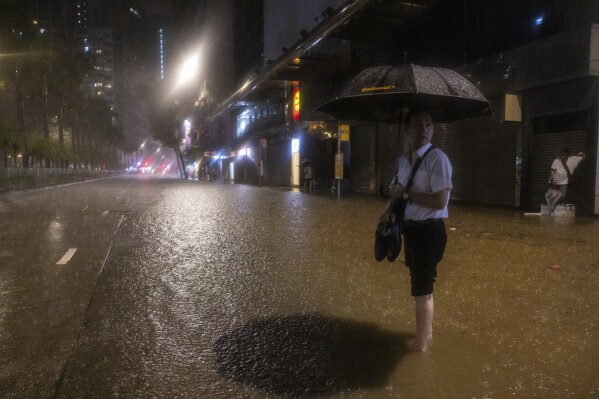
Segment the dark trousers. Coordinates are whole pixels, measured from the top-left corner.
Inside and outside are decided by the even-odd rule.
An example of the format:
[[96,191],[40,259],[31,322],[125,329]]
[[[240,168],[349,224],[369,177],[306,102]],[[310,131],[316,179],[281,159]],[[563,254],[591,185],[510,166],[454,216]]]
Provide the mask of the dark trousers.
[[442,259],[445,249],[447,241],[447,236],[443,219],[431,219],[423,221],[405,221],[404,228],[404,249],[406,266],[410,268],[411,284],[411,292],[413,296],[421,296],[433,293],[433,284],[436,280],[437,274],[437,265]]

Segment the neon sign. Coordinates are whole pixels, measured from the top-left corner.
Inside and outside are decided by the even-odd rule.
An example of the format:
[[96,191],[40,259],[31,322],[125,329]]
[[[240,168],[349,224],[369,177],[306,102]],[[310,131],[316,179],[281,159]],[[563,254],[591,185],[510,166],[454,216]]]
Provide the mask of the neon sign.
[[299,87],[295,87],[293,93],[293,120],[297,122],[300,118],[300,91]]

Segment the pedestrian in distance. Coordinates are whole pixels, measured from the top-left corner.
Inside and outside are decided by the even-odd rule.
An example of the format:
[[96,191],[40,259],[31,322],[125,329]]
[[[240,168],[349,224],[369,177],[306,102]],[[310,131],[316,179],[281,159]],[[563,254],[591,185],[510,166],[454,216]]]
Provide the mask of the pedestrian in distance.
[[569,148],[563,148],[560,152],[560,156],[555,158],[551,166],[551,175],[549,181],[549,188],[545,195],[545,198],[548,204],[550,212],[553,212],[557,203],[561,201],[564,203],[568,185],[572,175],[578,166],[585,158],[587,154],[580,152],[576,155],[572,154]]
[[[407,200],[404,216],[403,227],[405,264],[410,269],[411,293],[415,302],[416,337],[410,348],[419,352],[427,352],[432,338],[432,328],[434,308],[433,292],[437,274],[437,265],[443,257],[447,240],[444,219],[448,217],[447,207],[452,187],[452,165],[444,152],[432,146],[431,141],[433,134],[433,115],[426,109],[414,108],[406,114],[404,126],[409,138],[409,149],[397,159],[396,176],[390,186],[389,194],[391,199],[379,219],[380,223],[395,222],[396,215],[394,209],[400,198]],[[405,188],[408,183],[414,164],[418,165],[411,188],[407,192]],[[417,158],[422,158],[421,164],[417,164]]]
[[314,170],[313,166],[311,162],[309,162],[305,165],[304,170],[304,191],[306,188],[311,192],[312,192],[314,185]]

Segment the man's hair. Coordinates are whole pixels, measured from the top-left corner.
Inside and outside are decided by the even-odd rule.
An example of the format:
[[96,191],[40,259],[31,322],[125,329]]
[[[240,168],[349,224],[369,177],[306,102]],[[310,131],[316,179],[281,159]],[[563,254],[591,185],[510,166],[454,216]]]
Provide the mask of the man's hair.
[[432,119],[432,115],[431,111],[426,108],[420,107],[412,107],[408,112],[405,117],[404,122],[407,127],[409,127],[412,119],[416,116],[422,114],[427,114],[431,116]]

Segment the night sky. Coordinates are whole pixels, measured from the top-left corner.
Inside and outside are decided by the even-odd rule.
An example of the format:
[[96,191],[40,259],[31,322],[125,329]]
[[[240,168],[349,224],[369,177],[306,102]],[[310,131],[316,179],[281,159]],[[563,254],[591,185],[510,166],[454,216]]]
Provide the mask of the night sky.
[[138,0],[140,4],[142,4],[146,11],[150,15],[171,15],[171,8],[170,1],[160,0]]

